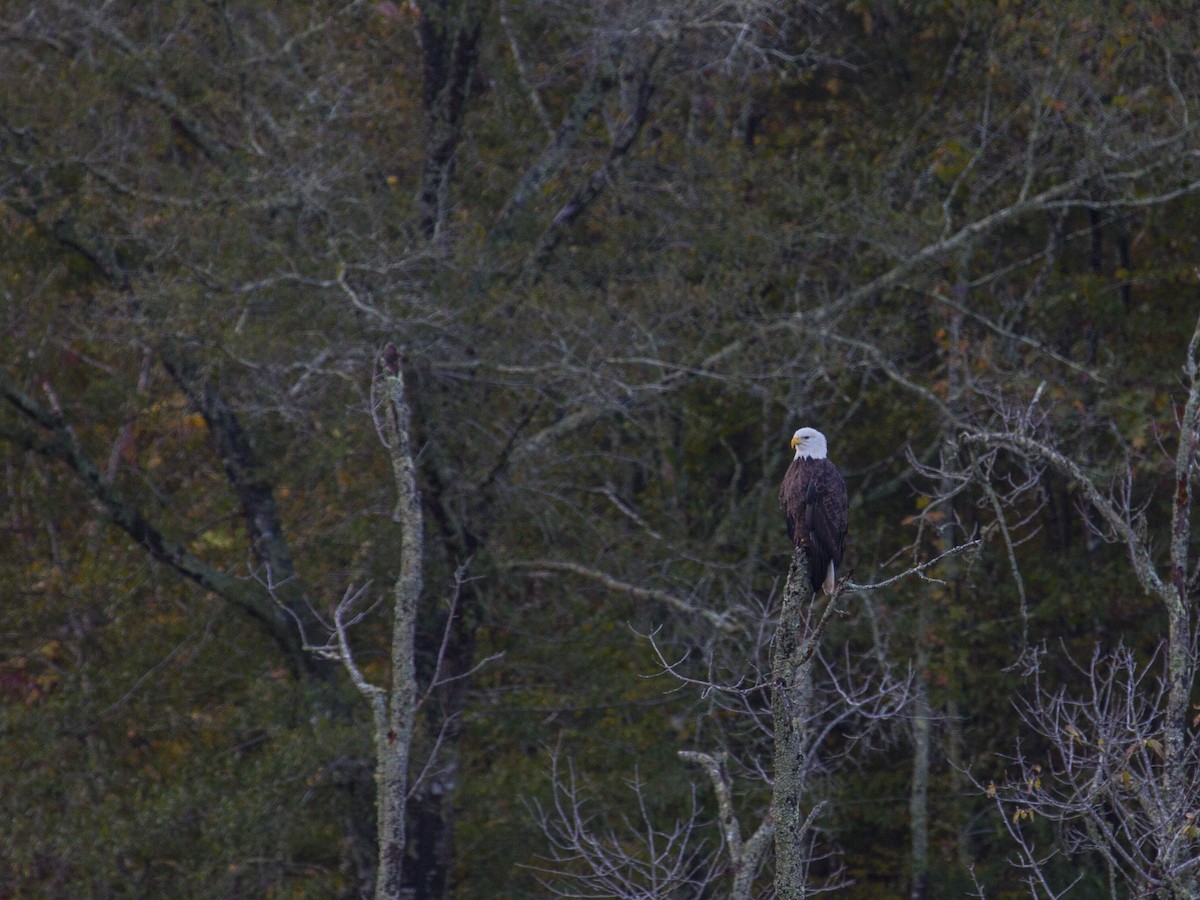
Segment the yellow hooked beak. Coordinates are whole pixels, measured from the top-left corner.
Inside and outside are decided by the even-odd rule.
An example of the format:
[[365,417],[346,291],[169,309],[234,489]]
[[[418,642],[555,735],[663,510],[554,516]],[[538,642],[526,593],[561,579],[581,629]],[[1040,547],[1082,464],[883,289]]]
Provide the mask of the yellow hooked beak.
[[791,448],[795,449],[802,439],[798,437],[793,437],[790,442]]

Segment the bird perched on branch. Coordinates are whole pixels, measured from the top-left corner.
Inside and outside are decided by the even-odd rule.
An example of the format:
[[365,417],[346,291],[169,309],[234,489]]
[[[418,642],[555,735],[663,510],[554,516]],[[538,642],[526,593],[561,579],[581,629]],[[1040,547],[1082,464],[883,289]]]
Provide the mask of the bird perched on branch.
[[839,471],[827,457],[827,443],[824,435],[810,426],[796,430],[791,440],[795,455],[783,479],[780,492],[780,504],[786,516],[788,533],[796,547],[804,548],[810,564],[809,573],[813,591],[823,587],[826,594],[832,594],[836,583],[836,572],[842,561],[848,525],[848,497],[845,483]]

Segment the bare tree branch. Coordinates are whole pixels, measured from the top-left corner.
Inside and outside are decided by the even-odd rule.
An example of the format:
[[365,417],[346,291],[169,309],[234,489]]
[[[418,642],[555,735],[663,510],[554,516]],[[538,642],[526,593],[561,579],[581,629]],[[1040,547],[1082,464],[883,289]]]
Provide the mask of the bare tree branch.
[[686,599],[662,590],[642,587],[623,581],[601,571],[574,562],[547,560],[531,560],[510,563],[511,567],[536,572],[555,572],[575,575],[598,583],[610,590],[629,595],[639,600],[662,604],[689,615],[701,617],[720,631],[731,633],[738,627],[726,614],[699,606]]
[[679,759],[700,765],[709,777],[718,803],[718,819],[733,875],[729,896],[730,900],[751,900],[754,879],[766,851],[774,834],[773,815],[769,809],[760,826],[748,840],[743,841],[740,824],[733,807],[730,777],[725,768],[725,754],[714,755],[695,751],[678,751]]

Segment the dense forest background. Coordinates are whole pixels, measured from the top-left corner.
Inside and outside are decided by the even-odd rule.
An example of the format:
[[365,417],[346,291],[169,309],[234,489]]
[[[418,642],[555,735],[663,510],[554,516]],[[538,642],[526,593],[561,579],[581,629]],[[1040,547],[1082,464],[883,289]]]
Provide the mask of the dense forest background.
[[[817,655],[803,810],[812,814],[808,883],[850,897],[1195,896],[1200,777],[1194,748],[1196,542],[1191,533],[1200,270],[1200,8],[1194,4],[824,0],[434,0],[291,3],[0,2],[0,466],[0,816],[0,896],[362,896],[376,879],[372,712],[329,643],[341,621],[362,677],[386,686],[393,666],[392,601],[402,538],[390,460],[379,440],[378,354],[394,342],[407,385],[423,531],[405,884],[415,897],[728,896],[746,842],[771,822],[770,645],[791,553],[776,497],[796,427],[821,428],[852,493],[847,575],[862,587],[964,546],[946,561],[875,590],[844,590]],[[753,896],[772,896],[772,858],[753,857]]]

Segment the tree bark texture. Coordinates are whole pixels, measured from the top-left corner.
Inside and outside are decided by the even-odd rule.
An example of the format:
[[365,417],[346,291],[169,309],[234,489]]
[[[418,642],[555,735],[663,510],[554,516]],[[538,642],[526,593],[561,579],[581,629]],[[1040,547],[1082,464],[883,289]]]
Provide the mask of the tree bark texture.
[[377,757],[376,766],[379,869],[376,884],[376,900],[400,900],[406,844],[405,822],[409,759],[416,707],[416,680],[414,660],[415,623],[422,586],[423,523],[410,436],[410,416],[399,355],[390,343],[383,353],[383,372],[380,381],[383,393],[382,432],[391,463],[398,496],[393,518],[401,525],[400,572],[394,584],[394,616],[392,642],[392,681],[389,695],[386,728],[380,728],[375,736]]
[[929,650],[925,635],[929,625],[928,601],[922,599],[919,614],[916,665],[917,675],[914,684],[914,696],[912,729],[913,749],[912,780],[909,802],[909,812],[911,835],[911,875],[910,900],[925,900],[928,889],[929,847],[929,826],[928,793],[930,775],[932,718],[928,689]]
[[802,809],[810,740],[810,721],[812,709],[812,655],[808,630],[813,593],[809,586],[809,560],[802,549],[796,548],[783,595],[779,621],[774,640],[772,664],[772,711],[775,735],[773,806],[775,825],[775,887],[779,900],[796,900],[807,896],[807,833],[810,823]]
[[[1194,609],[1189,582],[1191,537],[1192,487],[1200,442],[1200,323],[1198,319],[1189,344],[1184,369],[1190,383],[1188,398],[1184,408],[1175,463],[1176,488],[1172,508],[1169,581],[1163,585],[1162,598],[1168,615],[1167,678],[1168,687],[1164,741],[1165,758],[1163,791],[1172,807],[1167,817],[1175,830],[1190,812],[1186,808],[1189,782],[1198,776],[1189,770],[1188,730],[1197,665],[1194,625]],[[1179,871],[1191,868],[1180,860],[1180,841],[1166,841],[1163,864],[1166,871]],[[1171,886],[1176,897],[1195,896],[1199,881],[1194,873],[1188,873]]]

